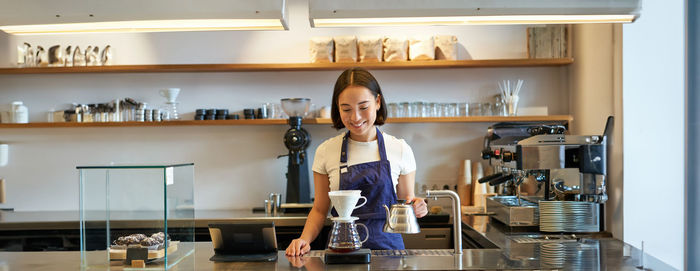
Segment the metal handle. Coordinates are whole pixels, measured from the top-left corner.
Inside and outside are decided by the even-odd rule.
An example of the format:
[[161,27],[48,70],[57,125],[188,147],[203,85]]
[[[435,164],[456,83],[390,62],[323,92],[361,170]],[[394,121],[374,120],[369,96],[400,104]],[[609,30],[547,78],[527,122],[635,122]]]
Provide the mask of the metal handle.
[[368,229],[364,224],[360,223],[356,223],[357,226],[360,226],[364,228],[365,230],[366,236],[361,242],[360,240],[361,244],[363,244],[367,241],[369,237],[369,233]]
[[498,178],[493,179],[489,181],[489,184],[493,186],[500,185],[498,184],[504,183],[512,179],[513,179],[513,175],[509,174],[507,175],[505,175]]
[[478,180],[479,183],[485,183],[491,181],[493,179],[498,178],[504,175],[502,174],[504,173],[495,173],[497,174],[488,175],[490,176],[483,177]]

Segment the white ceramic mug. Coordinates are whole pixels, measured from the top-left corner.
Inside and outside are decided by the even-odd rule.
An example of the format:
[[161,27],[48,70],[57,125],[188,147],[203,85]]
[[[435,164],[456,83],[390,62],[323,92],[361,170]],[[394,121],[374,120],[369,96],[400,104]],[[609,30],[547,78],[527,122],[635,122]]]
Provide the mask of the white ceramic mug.
[[[336,191],[332,191],[328,193],[332,203],[338,213],[339,217],[350,217],[353,210],[361,207],[365,205],[367,201],[366,197],[361,196],[361,190],[340,190]],[[365,199],[360,205],[356,205],[360,198]]]
[[161,96],[166,98],[168,101],[168,102],[172,103],[176,102],[176,100],[179,94],[180,90],[180,88],[168,88],[166,89],[161,89],[159,92]]

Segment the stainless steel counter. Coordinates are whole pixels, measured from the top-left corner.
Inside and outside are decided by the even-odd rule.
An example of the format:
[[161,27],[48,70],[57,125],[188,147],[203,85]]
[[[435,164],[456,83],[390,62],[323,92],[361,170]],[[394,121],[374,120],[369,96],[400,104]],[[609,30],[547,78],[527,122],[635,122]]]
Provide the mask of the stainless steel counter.
[[[597,233],[568,234],[550,233],[543,233],[538,231],[538,227],[509,227],[487,216],[474,216],[466,215],[462,218],[464,234],[483,238],[499,247],[504,258],[509,264],[529,266],[535,264],[544,269],[589,270],[637,270],[635,266],[640,266],[641,251],[636,248],[617,239],[612,238],[610,234],[605,232]],[[674,270],[672,267],[645,253],[644,258],[644,267],[648,270]]]
[[[324,265],[320,252],[311,253],[316,256],[292,257],[286,257],[281,250],[277,262],[214,263],[208,260],[213,254],[211,243],[199,242],[195,244],[195,253],[187,257],[177,264],[172,270],[298,270],[302,268],[308,270],[482,270],[486,269],[495,270],[507,269],[511,270],[554,269],[577,270],[637,270],[638,257],[634,255],[630,256],[624,256],[624,249],[621,242],[613,240],[602,240],[597,250],[597,258],[587,258],[584,250],[582,256],[573,251],[566,251],[565,257],[560,257],[556,254],[546,254],[541,250],[542,255],[538,257],[526,258],[514,258],[508,249],[501,250],[497,249],[463,250],[463,255],[425,256],[408,255],[398,256],[383,256],[373,255],[369,264]],[[0,269],[7,270],[80,270],[80,252],[74,252],[0,252]],[[666,265],[651,265],[648,259],[647,266],[655,270],[672,270]],[[117,266],[112,266],[111,270],[119,270]]]
[[[640,265],[640,251],[604,234],[590,234],[571,237],[557,234],[543,235],[531,228],[523,230],[510,229],[486,216],[463,216],[463,234],[482,238],[488,242],[496,245],[498,249],[467,249],[462,256],[374,256],[370,265],[324,265],[318,253],[313,253],[314,257],[286,258],[281,251],[279,260],[275,263],[214,263],[207,260],[214,253],[209,242],[197,242],[195,256],[178,264],[176,270],[296,270],[297,266],[312,270],[396,270],[411,269],[415,270],[502,269],[556,269],[589,270],[636,270],[635,266]],[[10,266],[9,270],[53,270],[74,269],[79,268],[79,252],[0,252],[0,271],[4,266]],[[0,212],[0,230],[25,229],[78,229],[79,212]],[[307,217],[298,215],[284,215],[276,217],[268,217],[261,213],[254,213],[248,210],[213,210],[211,211],[197,211],[195,221],[196,227],[206,227],[209,222],[226,221],[274,220],[277,226],[303,226]],[[655,270],[673,270],[670,266],[649,255],[645,255],[645,267]],[[541,240],[545,236],[551,240]]]

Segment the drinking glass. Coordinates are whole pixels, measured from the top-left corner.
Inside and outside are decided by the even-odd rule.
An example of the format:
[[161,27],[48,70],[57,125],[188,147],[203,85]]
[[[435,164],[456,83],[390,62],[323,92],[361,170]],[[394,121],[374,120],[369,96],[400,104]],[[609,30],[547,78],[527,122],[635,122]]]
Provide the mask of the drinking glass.
[[419,117],[426,117],[428,116],[427,107],[426,103],[422,102],[416,102],[416,116]]
[[411,118],[420,117],[420,114],[418,110],[418,102],[413,102],[409,104],[410,114],[408,117],[413,117]]
[[481,103],[470,103],[468,104],[469,116],[481,116],[482,114]]
[[493,115],[493,113],[492,104],[488,102],[485,102],[481,104],[481,115],[484,116],[489,116]]
[[411,112],[410,111],[410,107],[408,102],[401,102],[399,105],[399,112],[400,118],[410,117]]
[[435,111],[437,111],[437,113],[436,117],[440,117],[440,118],[445,116],[445,104],[443,103],[438,103],[434,106],[437,107]]
[[432,102],[431,102],[427,104],[427,107],[428,117],[438,117],[438,109],[439,109],[436,103]]
[[398,105],[395,103],[390,103],[386,106],[388,107],[388,112],[387,112],[389,117],[398,117]]
[[469,107],[468,103],[461,102],[463,103],[458,103],[457,108],[457,116],[468,116],[469,114],[469,110],[468,112]]
[[508,115],[506,106],[501,96],[502,95],[495,95],[494,98],[495,102],[494,103],[493,112],[494,110],[493,115],[498,116],[506,116]]
[[448,106],[448,116],[451,117],[456,117],[457,115],[457,103],[449,103]]
[[289,117],[284,111],[280,103],[275,103],[274,106],[275,109],[274,110],[276,113],[275,118],[280,119],[288,119]]

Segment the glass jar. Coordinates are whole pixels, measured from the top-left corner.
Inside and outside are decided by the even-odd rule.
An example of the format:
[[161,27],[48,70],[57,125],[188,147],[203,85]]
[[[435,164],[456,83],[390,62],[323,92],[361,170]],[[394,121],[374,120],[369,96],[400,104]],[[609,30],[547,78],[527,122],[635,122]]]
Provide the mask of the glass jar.
[[88,123],[90,122],[94,122],[94,112],[95,110],[93,106],[89,105],[82,105],[78,107],[81,109],[79,109],[81,117],[81,121],[79,122],[84,122]]
[[100,104],[98,105],[100,116],[100,121],[103,122],[108,122],[109,120],[109,108],[108,104]]

